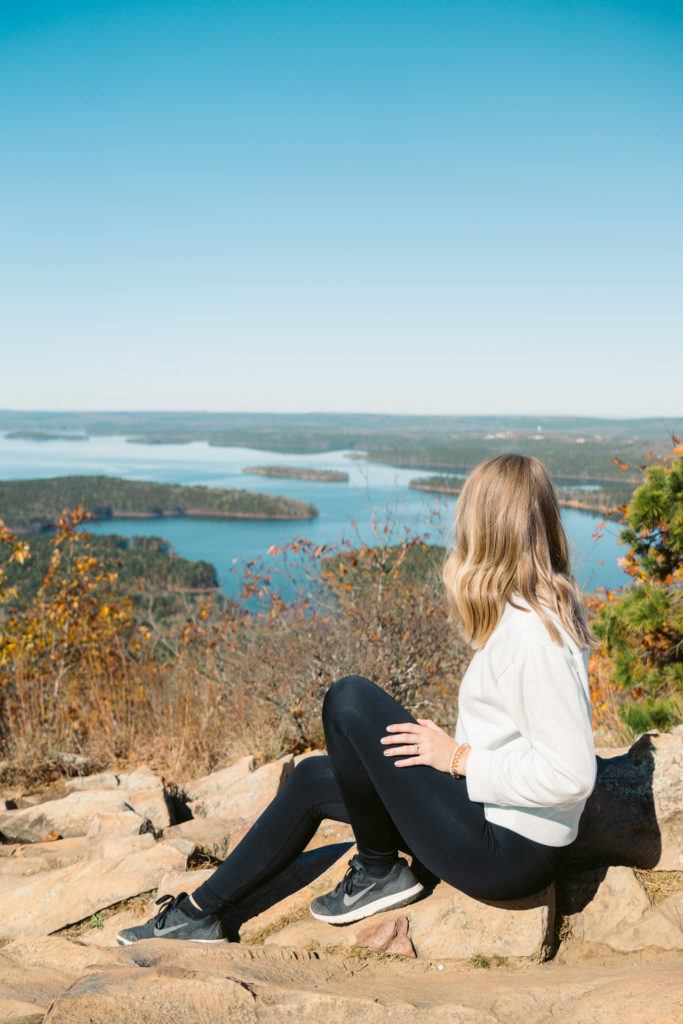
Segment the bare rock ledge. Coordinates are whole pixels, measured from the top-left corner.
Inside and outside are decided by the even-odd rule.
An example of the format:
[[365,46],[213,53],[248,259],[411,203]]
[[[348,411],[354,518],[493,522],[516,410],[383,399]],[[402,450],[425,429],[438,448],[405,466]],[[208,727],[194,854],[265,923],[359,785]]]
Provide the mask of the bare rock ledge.
[[646,733],[628,748],[599,751],[597,784],[582,816],[579,834],[561,879],[530,899],[505,902],[475,900],[442,882],[411,906],[336,929],[311,918],[309,900],[337,884],[354,849],[351,829],[340,823],[324,821],[304,855],[243,905],[230,925],[241,940],[218,948],[150,941],[123,948],[114,945],[117,930],[151,916],[156,894],[192,890],[213,872],[211,864],[227,855],[289,777],[301,757],[288,756],[258,768],[252,756],[184,785],[185,804],[170,799],[161,779],[146,767],[122,776],[111,772],[68,781],[55,799],[31,796],[0,812],[0,940],[0,1023],[46,1021],[52,1024],[190,1022],[314,1022],[464,1021],[479,1024],[526,1019],[532,1024],[598,1021],[602,1024],[681,1024],[683,1011],[683,730],[666,734]]

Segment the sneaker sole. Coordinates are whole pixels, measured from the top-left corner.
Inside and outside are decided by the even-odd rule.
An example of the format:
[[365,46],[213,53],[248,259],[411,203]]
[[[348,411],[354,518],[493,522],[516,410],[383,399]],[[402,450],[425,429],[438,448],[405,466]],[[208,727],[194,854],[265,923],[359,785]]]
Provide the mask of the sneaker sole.
[[[188,941],[198,943],[203,943],[207,944],[227,942],[232,941],[227,938],[220,938],[216,939],[180,939],[174,941]],[[150,938],[163,938],[163,936],[150,936],[145,939],[127,939],[117,935],[116,938],[117,943],[121,945],[126,945],[133,944],[137,941],[146,941]]]
[[332,924],[342,924],[351,923],[372,915],[383,910],[402,907],[410,904],[424,889],[423,884],[419,883],[408,890],[388,896],[383,897],[356,909],[342,914],[332,915],[326,915],[315,912],[309,905],[309,911],[315,919]]

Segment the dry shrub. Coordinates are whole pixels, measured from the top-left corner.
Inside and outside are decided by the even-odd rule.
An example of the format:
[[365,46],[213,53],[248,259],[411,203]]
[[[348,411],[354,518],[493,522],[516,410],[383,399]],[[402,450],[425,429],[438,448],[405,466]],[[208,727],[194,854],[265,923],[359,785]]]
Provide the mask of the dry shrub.
[[[246,566],[240,603],[223,601],[218,595],[187,599],[184,614],[168,624],[137,618],[130,602],[115,592],[115,575],[86,551],[85,535],[75,530],[85,514],[79,509],[60,519],[49,570],[34,601],[4,619],[0,644],[1,743],[5,777],[31,777],[73,769],[74,757],[81,757],[89,768],[145,762],[181,781],[253,751],[263,760],[323,744],[320,713],[323,696],[332,680],[353,672],[369,676],[412,710],[454,728],[457,708],[457,688],[470,654],[447,623],[438,570],[438,552],[418,536],[395,546],[321,547],[299,539]],[[272,581],[274,559],[290,592],[286,601]],[[0,540],[11,547],[16,542],[6,530]]]

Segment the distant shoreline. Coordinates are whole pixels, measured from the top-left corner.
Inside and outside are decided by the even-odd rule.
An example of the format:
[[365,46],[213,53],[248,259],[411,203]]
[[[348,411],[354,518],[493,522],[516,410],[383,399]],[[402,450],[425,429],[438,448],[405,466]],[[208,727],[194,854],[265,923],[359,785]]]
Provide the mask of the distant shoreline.
[[51,432],[36,430],[17,430],[6,433],[5,437],[10,440],[49,441],[53,440],[76,441],[90,441],[90,435],[86,433],[67,433]]
[[[570,497],[563,497],[561,491],[557,491],[560,506],[602,515],[606,518],[616,521],[621,521],[621,515],[615,511],[614,506],[598,500],[592,503],[588,500]],[[408,486],[412,489],[452,496],[457,496],[462,489],[463,482],[458,486],[450,487],[444,484],[431,483],[427,480],[423,481],[417,479],[409,482]]]
[[541,458],[554,479],[569,484],[594,483],[617,489],[616,503],[622,504],[621,493],[628,485],[642,484],[641,466],[653,454],[660,458],[669,448],[659,418],[616,420],[579,417],[545,417],[541,434],[535,417],[425,417],[367,414],[262,414],[25,412],[0,409],[0,434],[11,444],[22,438],[36,442],[67,439],[71,441],[115,437],[131,445],[178,446],[201,442],[212,448],[247,448],[271,458],[275,455],[323,456],[342,450],[343,458],[419,472],[468,474],[482,459],[508,450]]
[[[113,510],[107,514],[91,514],[83,521],[87,529],[87,523],[104,523],[124,520],[145,521],[168,519],[234,520],[265,521],[306,521],[316,518],[319,512],[307,515],[235,512],[223,512],[212,510],[202,510],[188,509],[151,512]],[[9,522],[7,524],[17,536],[29,536],[49,532],[57,528],[57,517],[28,525]]]
[[[264,521],[306,521],[316,518],[319,512],[307,515],[235,512],[223,512],[212,510],[187,509],[150,512],[113,510],[109,513],[100,515],[92,513],[83,521],[87,529],[87,523],[104,523],[124,520],[143,521],[150,521],[166,519],[235,520]],[[57,528],[57,517],[36,523],[24,524],[8,522],[7,524],[17,536],[29,536],[49,532]]]
[[110,514],[98,516],[93,514],[88,521],[104,522],[109,520],[132,519],[148,520],[170,518],[227,519],[280,520],[308,520],[314,518],[317,513],[303,515],[249,512],[194,509],[162,510],[152,512],[138,511],[112,510]]

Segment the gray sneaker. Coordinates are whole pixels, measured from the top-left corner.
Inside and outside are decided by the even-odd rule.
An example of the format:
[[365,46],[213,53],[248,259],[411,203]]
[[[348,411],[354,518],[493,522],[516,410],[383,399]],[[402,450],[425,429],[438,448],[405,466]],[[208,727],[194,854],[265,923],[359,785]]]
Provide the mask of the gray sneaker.
[[354,922],[384,910],[405,906],[415,901],[424,889],[423,884],[419,882],[404,858],[399,858],[387,875],[380,877],[369,875],[357,855],[348,860],[349,867],[343,878],[334,890],[313,900],[308,907],[314,918],[332,924],[344,924]]
[[205,915],[200,918],[193,918],[182,911],[178,905],[188,893],[182,892],[176,896],[164,895],[155,901],[161,905],[159,911],[149,920],[143,924],[122,930],[116,937],[118,944],[125,945],[148,938],[158,938],[199,942],[218,942],[229,941],[223,927],[221,919],[210,915]]

